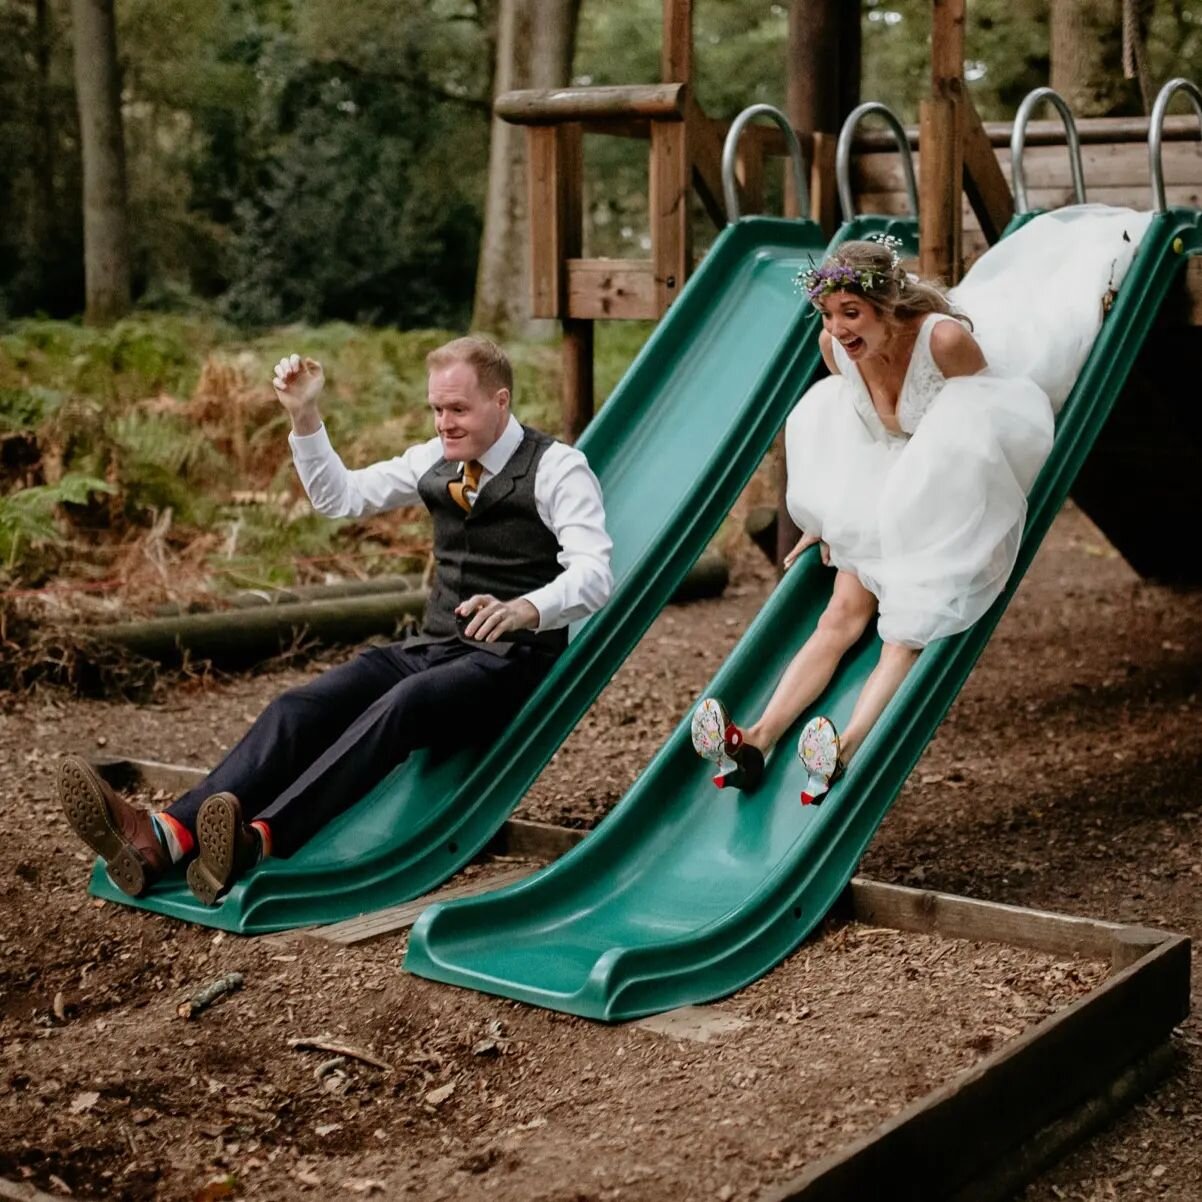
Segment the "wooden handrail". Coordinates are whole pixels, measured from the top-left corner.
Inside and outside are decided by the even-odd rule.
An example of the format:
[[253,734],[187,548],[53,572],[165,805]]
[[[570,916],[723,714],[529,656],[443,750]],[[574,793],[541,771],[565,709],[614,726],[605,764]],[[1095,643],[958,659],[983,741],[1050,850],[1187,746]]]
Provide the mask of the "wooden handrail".
[[[1107,118],[1077,118],[1077,127],[1081,144],[1114,144],[1148,141],[1149,118]],[[1065,145],[1064,125],[1058,119],[1032,121],[1027,125],[1026,145]],[[866,129],[855,138],[854,147],[858,153],[897,151],[892,136],[882,130]],[[1173,116],[1165,120],[1165,141],[1198,140],[1198,122],[1195,116]],[[994,147],[1008,148],[1013,122],[983,122],[984,131]],[[906,134],[912,148],[918,147],[918,126],[906,126]],[[779,147],[773,146],[768,153],[786,154],[782,138]]]
[[494,113],[510,123],[529,125],[551,125],[584,121],[594,126],[609,120],[622,123],[635,119],[681,121],[685,117],[687,86],[681,82],[668,84],[602,87],[572,87],[553,89],[530,89],[506,92],[494,101]]

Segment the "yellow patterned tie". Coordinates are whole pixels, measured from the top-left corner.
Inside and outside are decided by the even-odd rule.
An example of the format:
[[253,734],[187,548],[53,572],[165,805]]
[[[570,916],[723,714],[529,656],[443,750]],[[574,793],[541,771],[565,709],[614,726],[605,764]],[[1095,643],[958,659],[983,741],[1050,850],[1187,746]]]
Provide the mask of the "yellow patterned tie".
[[483,470],[483,465],[479,461],[473,460],[465,463],[462,478],[448,483],[448,491],[453,501],[466,512],[470,512],[472,507],[467,495],[468,492],[478,492],[480,476]]

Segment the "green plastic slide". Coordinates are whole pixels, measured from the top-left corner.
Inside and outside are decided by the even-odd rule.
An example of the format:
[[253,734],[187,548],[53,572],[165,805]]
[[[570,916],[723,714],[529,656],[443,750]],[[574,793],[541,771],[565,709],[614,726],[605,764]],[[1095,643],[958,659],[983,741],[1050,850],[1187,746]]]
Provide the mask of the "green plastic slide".
[[[614,550],[615,589],[608,606],[575,628],[571,645],[553,672],[496,745],[444,757],[416,754],[288,860],[271,860],[239,882],[216,908],[207,908],[193,898],[179,874],[135,900],[117,890],[97,863],[90,889],[97,896],[231,931],[257,933],[340,920],[413,898],[437,886],[483,849],[661,609],[726,516],[818,365],[814,315],[793,290],[794,274],[827,249],[820,230],[810,222],[750,217],[725,230],[580,441],[603,485]],[[913,222],[868,218],[849,233],[892,232],[913,242]]]
[[[722,996],[758,978],[797,946],[834,903],[898,792],[962,686],[1064,499],[1098,431],[1107,419],[1165,295],[1188,255],[1202,253],[1202,213],[1172,210],[1155,217],[1059,420],[1053,450],[1033,489],[1018,565],[1005,593],[976,626],[928,646],[848,771],[820,807],[800,807],[801,768],[784,738],[760,788],[750,796],[718,794],[691,748],[687,716],[622,802],[590,837],[554,865],[497,893],[428,908],[412,931],[405,967],[413,973],[596,1019],[621,1020]],[[810,552],[787,574],[709,688],[740,714],[756,712],[768,698],[788,659],[811,631],[829,596],[833,574]],[[855,647],[815,710],[843,724],[880,648],[874,634]]]

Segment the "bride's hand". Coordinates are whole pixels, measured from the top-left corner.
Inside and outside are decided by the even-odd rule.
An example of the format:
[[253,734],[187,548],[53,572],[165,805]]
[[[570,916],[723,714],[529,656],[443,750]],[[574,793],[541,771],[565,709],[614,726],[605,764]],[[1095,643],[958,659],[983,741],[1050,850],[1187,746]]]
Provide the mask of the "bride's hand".
[[820,543],[820,553],[823,565],[829,566],[830,562],[829,555],[829,547],[815,535],[803,534],[796,544],[784,557],[783,564],[785,569],[790,568],[803,552],[816,543]]

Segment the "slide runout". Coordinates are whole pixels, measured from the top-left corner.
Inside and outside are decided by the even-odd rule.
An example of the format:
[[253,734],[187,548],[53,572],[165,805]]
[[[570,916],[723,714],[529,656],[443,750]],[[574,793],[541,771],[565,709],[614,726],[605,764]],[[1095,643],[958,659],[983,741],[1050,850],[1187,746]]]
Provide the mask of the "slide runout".
[[[609,605],[574,629],[571,646],[549,677],[495,746],[443,755],[417,753],[289,860],[271,860],[236,885],[216,908],[196,902],[178,875],[135,900],[117,890],[97,863],[90,888],[95,895],[226,930],[257,933],[340,920],[410,899],[432,889],[472,859],[488,842],[652,621],[712,536],[766,452],[790,407],[818,369],[814,318],[797,298],[792,279],[800,268],[825,254],[826,242],[811,222],[749,217],[724,232],[581,440],[605,492],[609,527],[614,539],[615,590]],[[912,222],[868,217],[841,236],[890,231],[913,241]]]
[[[1202,214],[1179,210],[1155,217],[1059,421],[1053,450],[1033,489],[1019,560],[1005,593],[974,628],[928,647],[848,771],[819,809],[803,810],[796,802],[803,775],[787,736],[770,761],[764,785],[748,798],[716,793],[689,746],[687,717],[623,801],[590,838],[538,875],[493,895],[433,907],[420,918],[411,935],[405,967],[418,974],[598,1019],[618,1020],[722,996],[759,977],[797,946],[833,904],[900,789],[963,684],[1048,529],[1124,382],[1185,255],[1202,253]],[[756,712],[778,677],[784,662],[808,632],[829,595],[830,579],[809,552],[775,592],[711,687],[741,714]],[[880,645],[874,636],[861,641],[814,709],[844,720]]]

